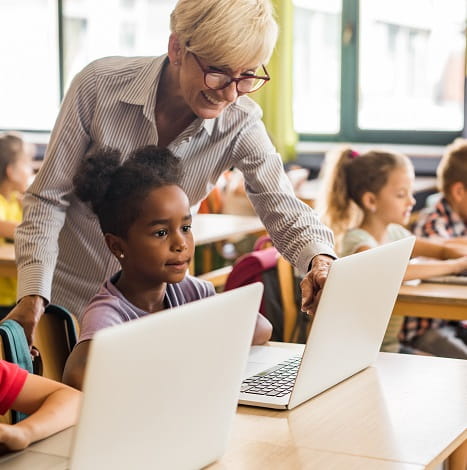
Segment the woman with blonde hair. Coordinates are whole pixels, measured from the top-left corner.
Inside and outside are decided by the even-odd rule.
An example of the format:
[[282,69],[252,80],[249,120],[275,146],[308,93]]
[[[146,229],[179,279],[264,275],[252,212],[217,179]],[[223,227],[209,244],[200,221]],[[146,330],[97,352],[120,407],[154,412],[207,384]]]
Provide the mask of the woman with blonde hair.
[[9,316],[24,325],[30,342],[36,325],[47,301],[65,306],[80,318],[84,308],[103,281],[117,270],[117,264],[103,243],[96,217],[73,193],[73,177],[82,160],[99,147],[109,147],[119,151],[125,160],[134,149],[147,145],[166,147],[182,160],[183,175],[179,183],[193,207],[205,197],[225,170],[236,167],[244,174],[248,196],[279,251],[305,275],[302,288],[304,310],[313,311],[334,256],[332,232],[319,221],[315,212],[297,199],[284,171],[282,161],[270,140],[261,119],[261,108],[247,96],[272,80],[266,68],[277,38],[278,30],[270,0],[180,0],[171,14],[168,53],[160,57],[109,57],[93,61],[75,77],[65,98],[48,146],[45,161],[34,183],[26,195],[24,221],[17,233],[18,303]]

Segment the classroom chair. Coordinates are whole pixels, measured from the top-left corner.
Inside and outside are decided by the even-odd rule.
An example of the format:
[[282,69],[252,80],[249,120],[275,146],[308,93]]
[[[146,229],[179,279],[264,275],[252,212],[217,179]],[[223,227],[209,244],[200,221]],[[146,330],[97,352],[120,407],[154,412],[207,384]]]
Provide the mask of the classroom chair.
[[41,318],[36,329],[35,336],[34,346],[38,349],[42,364],[42,368],[41,375],[48,378],[61,382],[62,376],[66,361],[71,351],[77,342],[78,332],[78,326],[75,317],[65,308],[54,304],[50,304],[45,308],[45,312]]

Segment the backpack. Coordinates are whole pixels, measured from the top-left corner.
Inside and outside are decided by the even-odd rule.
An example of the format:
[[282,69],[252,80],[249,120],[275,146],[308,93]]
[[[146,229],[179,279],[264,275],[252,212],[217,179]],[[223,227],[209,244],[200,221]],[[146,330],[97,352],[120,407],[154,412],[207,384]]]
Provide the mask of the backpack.
[[[30,351],[22,326],[14,320],[6,320],[0,324],[0,336],[2,340],[4,351],[6,361],[16,364],[30,373],[33,373],[33,363],[31,358]],[[26,418],[28,416],[15,410],[11,410],[11,420],[12,424],[16,423]]]
[[[271,239],[267,236],[259,238],[255,244],[253,251],[238,258],[234,264],[230,273],[225,283],[224,290],[226,291],[256,282],[263,282],[264,290],[259,310],[271,323],[273,327],[273,331],[271,340],[276,341],[284,341],[284,326],[282,302],[279,281],[277,273],[277,262],[280,256],[276,248],[272,246],[266,246],[272,244]],[[300,301],[300,294],[299,281],[297,278],[296,287],[297,306]],[[297,312],[297,319],[301,313]]]

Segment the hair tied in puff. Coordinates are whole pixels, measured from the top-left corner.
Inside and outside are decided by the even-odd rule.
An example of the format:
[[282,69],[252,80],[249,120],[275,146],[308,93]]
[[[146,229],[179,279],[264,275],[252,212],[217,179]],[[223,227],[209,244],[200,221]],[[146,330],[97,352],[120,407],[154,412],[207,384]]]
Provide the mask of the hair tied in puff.
[[354,150],[351,150],[349,153],[349,158],[353,160],[354,159],[360,156],[360,153]]

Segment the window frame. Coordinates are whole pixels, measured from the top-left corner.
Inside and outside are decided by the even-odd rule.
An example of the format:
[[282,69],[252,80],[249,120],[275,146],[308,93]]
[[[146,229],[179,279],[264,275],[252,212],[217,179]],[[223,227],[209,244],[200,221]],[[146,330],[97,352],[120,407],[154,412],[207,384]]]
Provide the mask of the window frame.
[[[359,26],[359,0],[342,0],[341,51],[341,91],[340,132],[335,134],[298,133],[299,141],[304,142],[314,141],[327,142],[347,142],[380,143],[414,144],[423,145],[445,145],[451,142],[456,138],[463,135],[463,131],[435,131],[405,130],[365,130],[358,128],[358,48]],[[344,36],[350,29],[351,39],[345,44]],[[466,87],[464,87],[465,93],[467,93]]]

